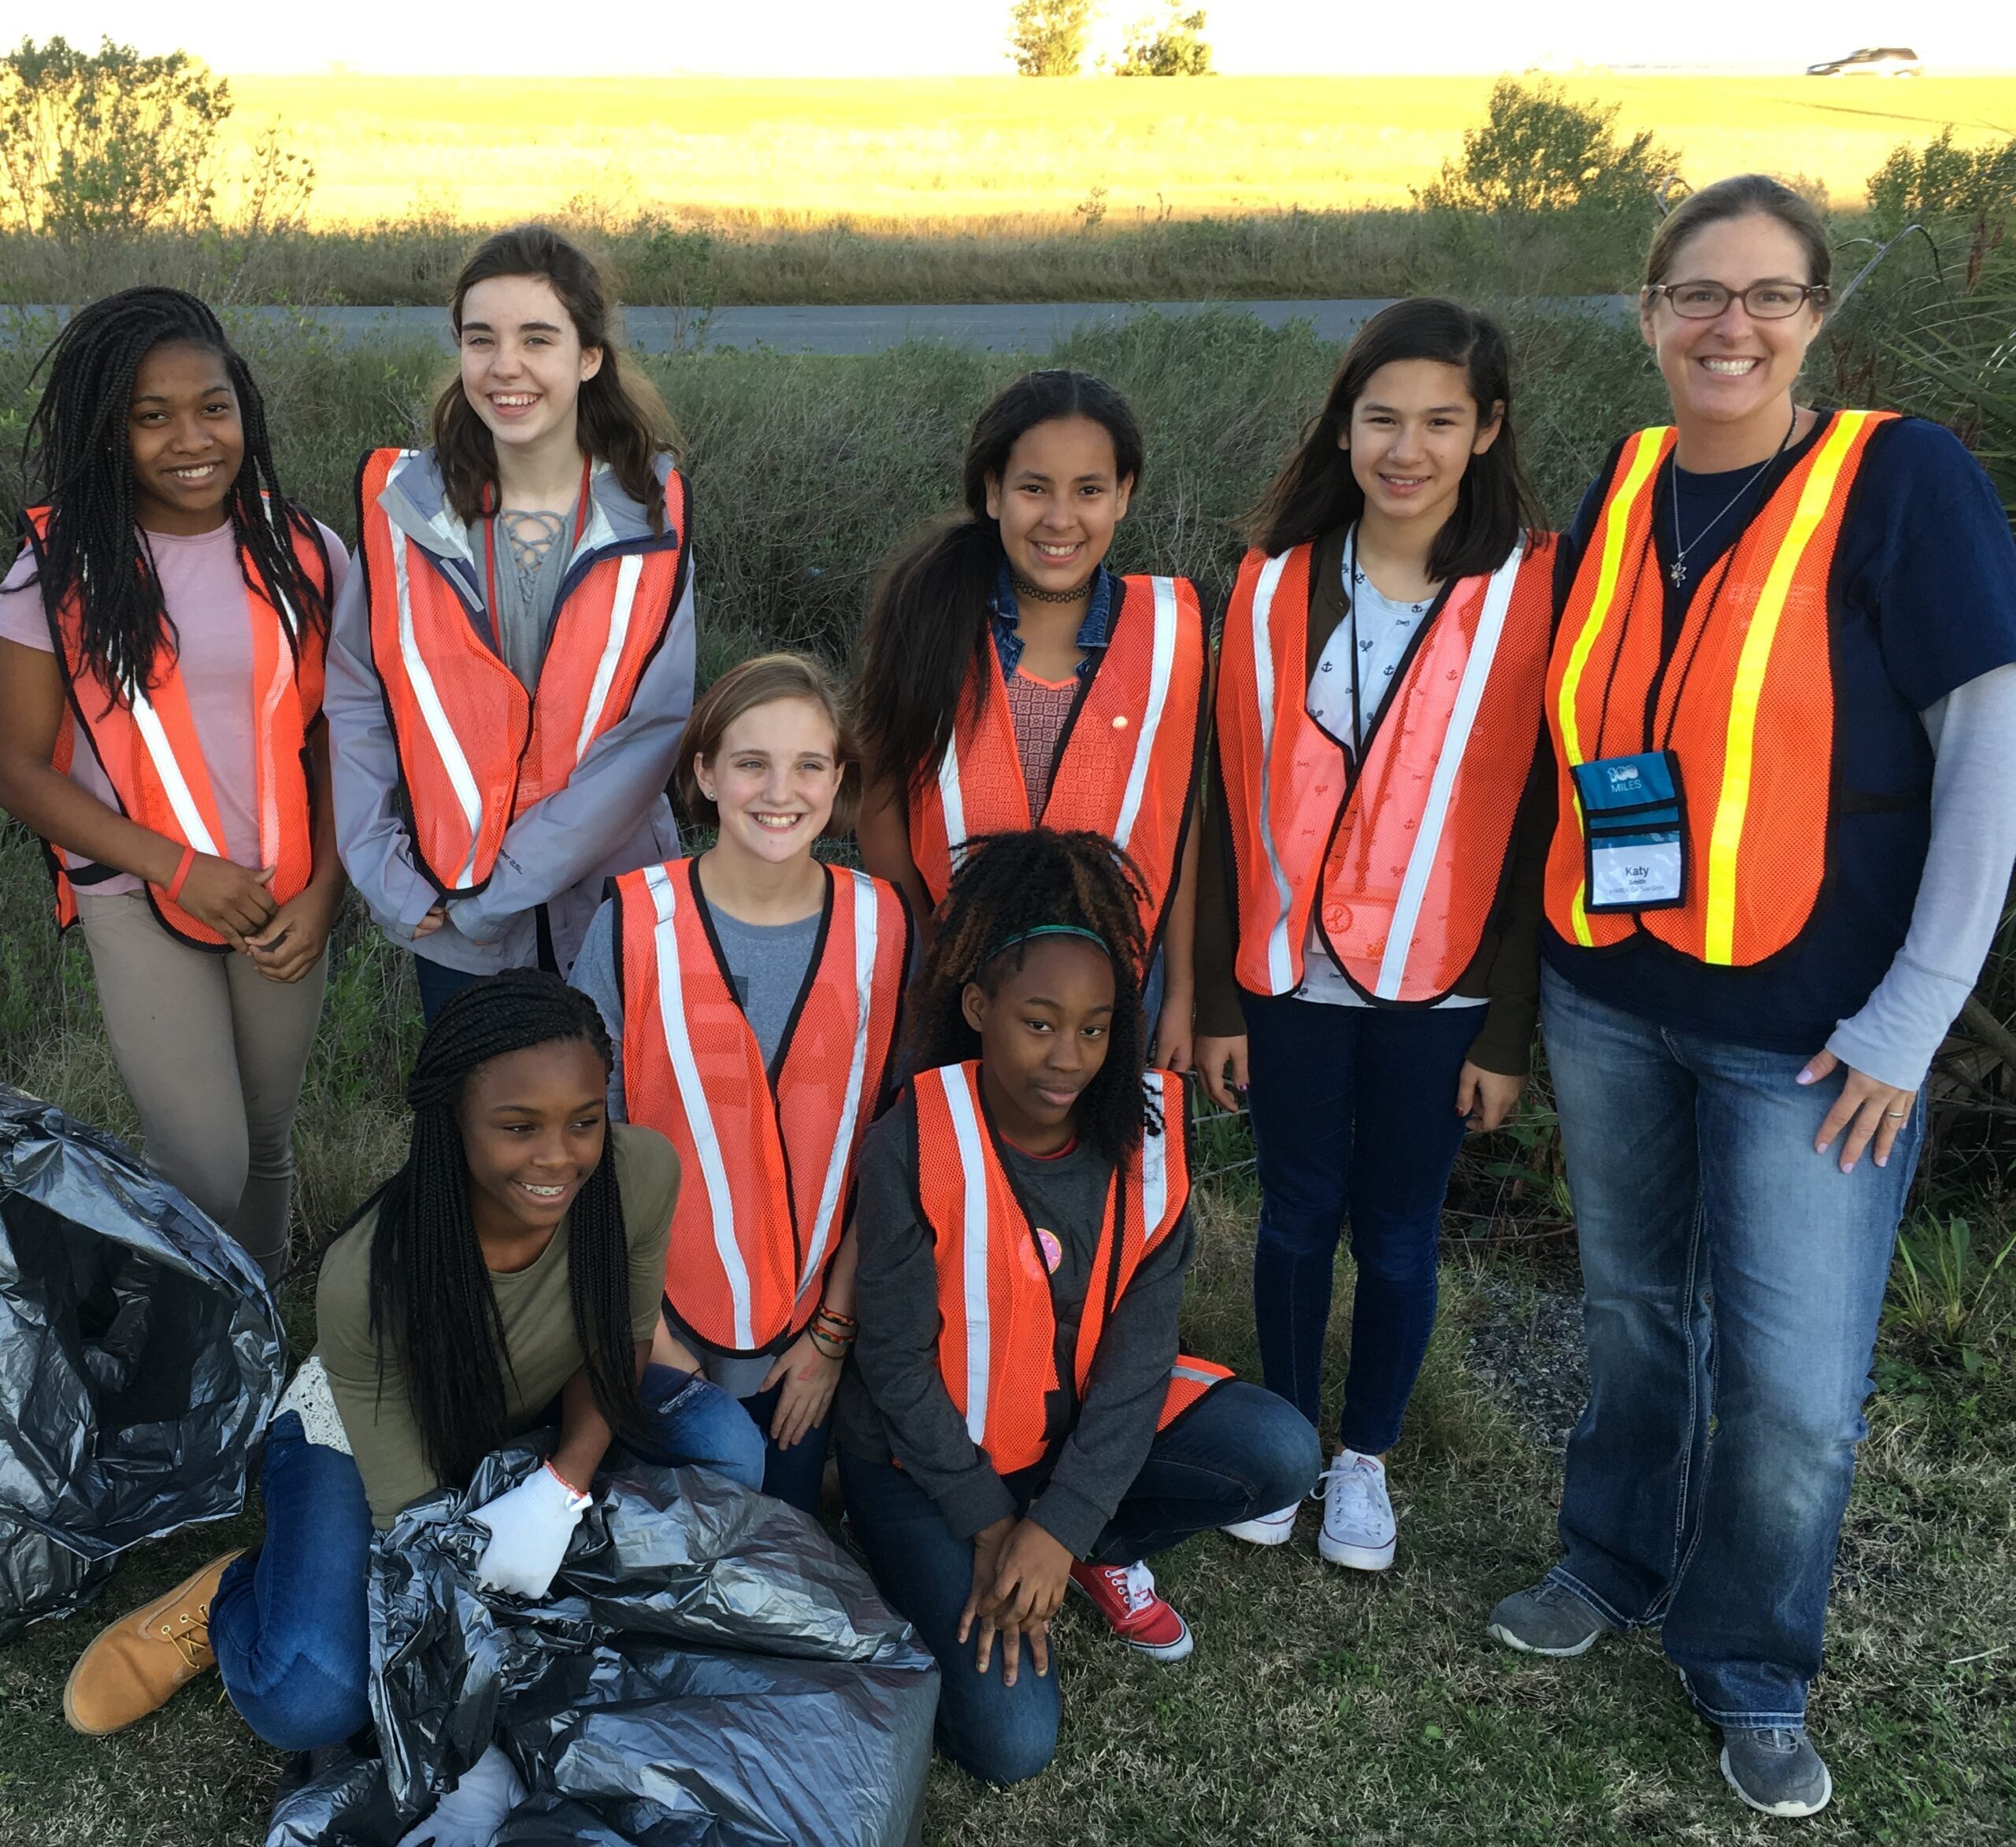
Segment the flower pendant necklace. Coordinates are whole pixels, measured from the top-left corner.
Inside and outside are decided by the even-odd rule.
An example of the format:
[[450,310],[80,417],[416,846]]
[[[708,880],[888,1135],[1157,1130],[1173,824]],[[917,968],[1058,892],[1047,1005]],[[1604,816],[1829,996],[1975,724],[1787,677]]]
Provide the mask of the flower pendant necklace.
[[1794,403],[1791,422],[1777,450],[1747,476],[1730,500],[1699,531],[1692,543],[1681,544],[1677,477],[1678,468],[1677,460],[1672,495],[1674,555],[1668,575],[1673,587],[1684,586],[1688,576],[1685,561],[1688,553],[1696,548],[1755,486],[1762,476],[1781,457],[1790,443],[1797,424],[1798,406]]

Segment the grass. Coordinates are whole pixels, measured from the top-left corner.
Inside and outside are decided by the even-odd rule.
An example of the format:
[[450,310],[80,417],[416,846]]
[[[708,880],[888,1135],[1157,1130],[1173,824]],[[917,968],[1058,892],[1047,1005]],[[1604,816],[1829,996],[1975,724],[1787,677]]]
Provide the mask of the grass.
[[[1478,228],[1411,209],[1412,200],[1483,115],[1487,77],[1262,77],[1113,82],[965,79],[862,81],[596,79],[464,82],[353,76],[236,78],[220,157],[224,219],[242,210],[254,140],[274,124],[317,173],[305,226],[248,242],[231,233],[160,234],[111,252],[66,252],[50,241],[0,233],[0,298],[18,302],[79,302],[139,278],[176,283],[222,300],[383,303],[439,302],[480,228],[531,216],[558,217],[602,245],[631,302],[706,305],[1384,296],[1433,291],[1607,293],[1631,286],[1647,227],[1530,223]],[[1910,83],[1833,83],[1794,77],[1636,76],[1592,71],[1565,81],[1571,98],[1621,106],[1621,131],[1655,130],[1695,183],[1751,168],[1783,173],[1845,213],[1859,211],[1867,179],[1899,141],[1923,142],[1951,123],[1962,146],[2016,134],[2016,77],[1931,77]]]
[[[233,135],[241,162],[259,131],[276,120],[317,169],[316,222],[356,225],[434,210],[474,224],[561,209],[575,197],[762,223],[839,217],[929,224],[1069,214],[1097,183],[1114,214],[1171,209],[1181,216],[1408,203],[1483,113],[1489,76],[1220,77],[1210,80],[1030,82],[1010,77],[884,80],[614,79],[469,80],[349,76],[233,78]],[[1899,139],[1926,139],[1951,121],[1969,139],[1994,128],[2016,134],[2016,79],[1966,76],[1861,84],[1785,77],[1644,76],[1592,71],[1566,80],[1571,96],[1622,104],[1624,128],[1654,128],[1705,176],[1756,168],[1807,176],[1841,201],[1858,199],[1866,179]]]
[[[1030,1789],[991,1795],[943,1767],[932,1772],[928,1838],[1133,1847],[1226,1842],[1611,1847],[1655,1841],[1761,1843],[1776,1836],[1722,1790],[1711,1737],[1692,1719],[1650,1642],[1612,1640],[1581,1664],[1522,1663],[1484,1643],[1484,1612],[1549,1561],[1558,1467],[1466,1367],[1466,1332],[1503,1288],[1573,1285],[1572,1255],[1544,1242],[1532,1260],[1452,1237],[1445,1312],[1393,1471],[1406,1531],[1399,1564],[1372,1582],[1320,1567],[1308,1543],[1259,1555],[1207,1536],[1158,1564],[1160,1579],[1197,1628],[1198,1655],[1178,1671],[1123,1659],[1071,1610],[1060,1635],[1068,1719],[1057,1764]],[[1828,1668],[1814,1712],[1840,1793],[1802,1840],[1961,1846],[2016,1834],[2016,1262],[1984,1270],[2013,1232],[2005,1118],[1964,1110],[1944,1120],[1921,1186],[1910,1269],[1900,1267],[1836,1582]],[[973,413],[1019,361],[914,347],[856,361],[729,354],[653,363],[686,428],[695,486],[706,673],[763,639],[846,651],[875,564],[900,534],[943,503]],[[90,1615],[35,1628],[0,1652],[0,1847],[242,1847],[260,1840],[280,1760],[254,1740],[206,1679],[115,1742],[78,1739],[61,1722],[61,1681],[95,1624],[172,1585],[217,1549],[257,1538],[257,1514],[139,1550]],[[1078,341],[1054,357],[1103,372],[1134,398],[1148,437],[1149,470],[1123,537],[1123,561],[1187,570],[1221,595],[1238,551],[1230,529],[1316,402],[1336,356],[1301,328],[1273,334],[1229,313],[1180,324],[1151,318]],[[313,1340],[306,1293],[314,1250],[399,1154],[398,1080],[417,1028],[409,970],[352,912],[337,938],[330,995],[298,1123],[299,1258],[284,1304],[300,1352]],[[82,944],[57,945],[32,847],[11,825],[0,831],[0,1080],[28,1086],[123,1135],[134,1123],[106,1049]],[[357,452],[415,435],[439,363],[431,354],[339,351],[293,333],[250,332],[290,484],[341,531]],[[1563,518],[1613,433],[1658,412],[1659,385],[1626,331],[1514,313],[1521,443],[1555,518]],[[1251,1372],[1251,1175],[1228,1174],[1201,1198],[1202,1247],[1185,1312],[1188,1342]],[[1561,1216],[1551,1125],[1541,1106],[1466,1166],[1453,1233],[1547,1231]],[[28,406],[24,358],[0,350],[0,457]],[[2007,1016],[2011,959],[1984,989]]]

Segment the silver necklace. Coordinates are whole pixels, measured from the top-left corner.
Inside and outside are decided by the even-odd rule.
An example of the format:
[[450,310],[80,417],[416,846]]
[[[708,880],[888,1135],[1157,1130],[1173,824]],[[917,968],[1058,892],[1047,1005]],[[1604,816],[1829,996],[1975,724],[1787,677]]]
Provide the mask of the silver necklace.
[[1672,488],[1674,557],[1668,574],[1674,587],[1684,586],[1688,576],[1685,560],[1688,553],[1699,545],[1757,483],[1762,475],[1781,457],[1792,439],[1799,413],[1795,402],[1791,422],[1777,449],[1747,476],[1732,498],[1699,531],[1692,544],[1682,545],[1681,537],[1677,459],[1675,464],[1676,479]]

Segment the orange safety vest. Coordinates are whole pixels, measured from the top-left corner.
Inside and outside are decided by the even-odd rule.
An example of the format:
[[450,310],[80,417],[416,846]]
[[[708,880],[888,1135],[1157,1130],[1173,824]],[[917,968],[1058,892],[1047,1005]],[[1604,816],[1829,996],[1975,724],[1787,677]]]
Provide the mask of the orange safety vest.
[[569,569],[535,692],[528,694],[491,642],[489,616],[380,508],[380,497],[398,466],[415,452],[385,448],[367,453],[359,469],[359,564],[365,575],[372,659],[380,682],[398,760],[401,798],[418,868],[444,898],[472,895],[487,884],[509,824],[565,785],[597,739],[627,716],[640,680],[664,640],[684,589],[690,563],[685,480],[675,469],[665,483],[665,539],[603,550]]
[[1311,542],[1271,557],[1255,549],[1243,560],[1224,625],[1216,702],[1217,738],[1235,864],[1239,942],[1234,973],[1241,986],[1259,995],[1289,994],[1304,979],[1304,946],[1314,919],[1337,965],[1358,993],[1378,1003],[1429,1005],[1448,995],[1475,957],[1500,892],[1516,813],[1538,748],[1551,617],[1552,547],[1521,542],[1495,572],[1452,582],[1419,628],[1373,725],[1362,766],[1307,711]]
[[[1160,1105],[1162,1126],[1110,1181],[1099,1245],[1069,1365],[1058,1354],[1059,1331],[1040,1238],[1008,1174],[981,1098],[977,1062],[927,1070],[912,1080],[917,1114],[919,1206],[934,1238],[941,1319],[939,1359],[946,1386],[972,1439],[1000,1475],[1010,1475],[1048,1460],[1073,1427],[1106,1323],[1149,1250],[1175,1225],[1189,1197],[1183,1080],[1170,1072],[1151,1070],[1145,1080]],[[1172,1372],[1157,1427],[1166,1430],[1232,1374],[1228,1368],[1180,1354]]]
[[[1195,589],[1186,579],[1127,576],[1106,647],[1097,652],[1065,730],[1040,824],[1057,830],[1091,829],[1127,851],[1148,887],[1142,921],[1151,955],[1159,938],[1183,854],[1204,716],[1206,639]],[[932,777],[909,792],[909,834],[913,860],[935,905],[944,900],[959,849],[966,839],[991,832],[1025,831],[1034,825],[1004,682],[990,653],[976,684],[962,695],[952,737]]]
[[861,872],[827,868],[828,895],[805,985],[770,1072],[737,998],[700,891],[696,860],[682,859],[624,874],[613,882],[623,1012],[623,1064],[628,1117],[665,1134],[679,1154],[682,1179],[671,1224],[665,1292],[680,1322],[705,1345],[731,1355],[773,1352],[802,1331],[818,1305],[825,1275],[844,1228],[857,1149],[879,1106],[892,1063],[911,933],[907,909],[895,887]]
[[[165,646],[158,658],[154,686],[113,688],[99,663],[83,653],[80,611],[74,596],[50,620],[68,699],[51,763],[58,773],[69,774],[80,729],[102,768],[124,815],[140,826],[208,856],[227,858],[221,816],[178,661]],[[253,720],[260,864],[276,868],[269,889],[276,902],[286,903],[306,887],[313,871],[313,820],[307,753],[309,733],[321,715],[326,632],[251,587],[259,574],[249,557],[240,559],[254,665],[246,699]],[[169,899],[165,888],[146,886],[154,916],[170,934],[195,949],[226,953],[232,946],[222,935]],[[60,926],[67,928],[78,916],[70,868],[58,849],[47,848]],[[328,582],[329,565],[319,539],[307,537],[287,527],[301,568]],[[39,506],[24,516],[39,571],[45,554],[49,509]]]
[[[1670,427],[1641,430],[1622,445],[1562,616],[1548,678],[1546,707],[1558,768],[1558,816],[1546,874],[1546,912],[1551,927],[1566,942],[1595,949],[1619,944],[1640,931],[1693,960],[1714,965],[1754,966],[1792,944],[1811,918],[1826,872],[1831,816],[1837,811],[1830,579],[1842,520],[1872,433],[1894,413],[1841,411],[1778,486],[1725,557],[1695,590],[1669,659],[1662,653],[1665,588],[1651,531],[1657,476],[1677,438]],[[1584,822],[1569,765],[1655,748],[1670,749],[1681,770],[1681,824],[1689,870],[1682,904],[1666,909],[1591,914],[1585,909]]]

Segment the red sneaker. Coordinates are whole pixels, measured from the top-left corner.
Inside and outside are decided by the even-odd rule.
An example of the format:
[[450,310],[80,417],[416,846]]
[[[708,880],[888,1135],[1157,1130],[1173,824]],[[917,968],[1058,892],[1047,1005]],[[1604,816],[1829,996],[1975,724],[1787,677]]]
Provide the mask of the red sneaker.
[[1125,1566],[1104,1566],[1077,1562],[1070,1568],[1070,1583],[1095,1605],[1115,1636],[1125,1645],[1158,1661],[1172,1663],[1187,1658],[1194,1646],[1191,1634],[1181,1616],[1156,1593],[1153,1575],[1144,1563],[1138,1561]]

